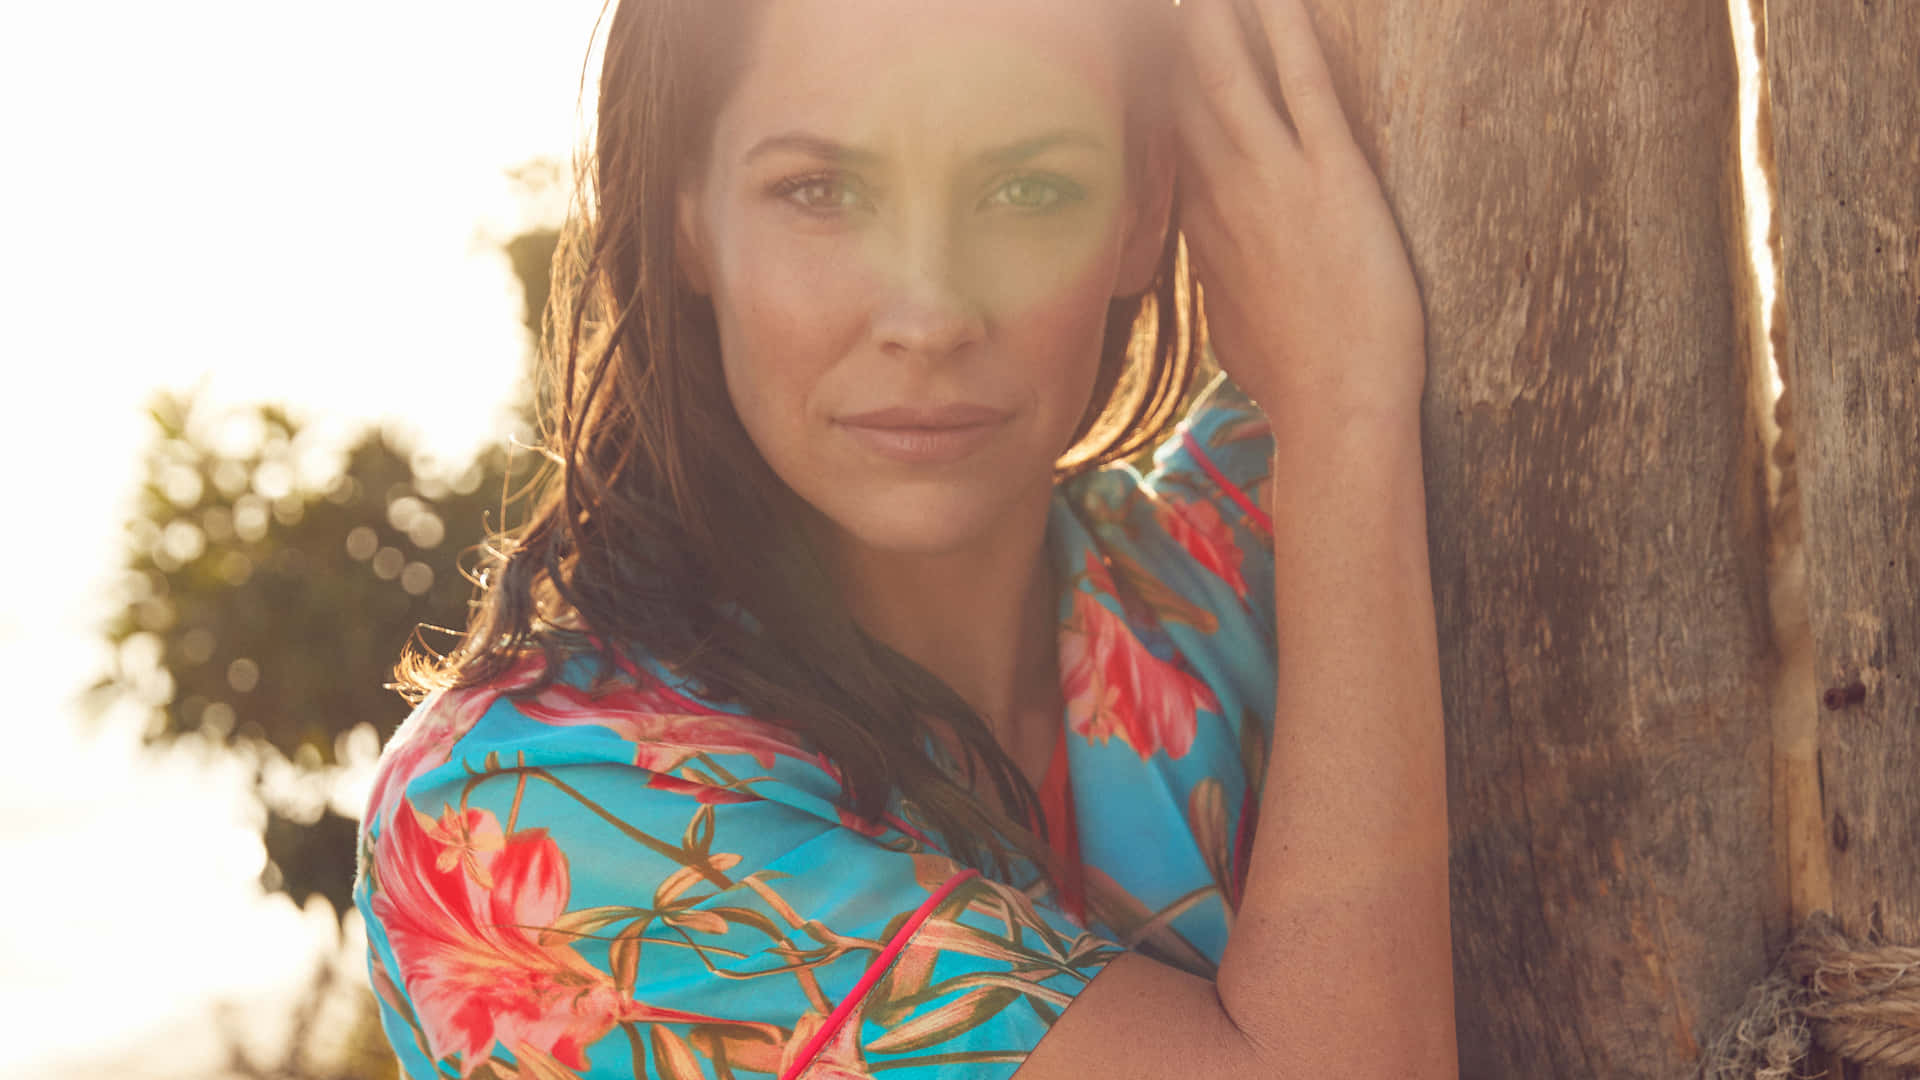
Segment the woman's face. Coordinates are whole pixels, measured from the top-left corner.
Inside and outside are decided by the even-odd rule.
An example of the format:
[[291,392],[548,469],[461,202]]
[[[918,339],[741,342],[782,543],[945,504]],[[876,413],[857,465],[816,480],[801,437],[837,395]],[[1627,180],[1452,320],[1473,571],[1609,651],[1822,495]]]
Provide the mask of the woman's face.
[[882,551],[930,554],[960,550],[988,536],[1018,508],[1045,507],[1053,462],[1066,451],[1091,398],[1110,300],[1146,288],[1159,253],[1165,212],[1131,179],[1124,137],[1124,66],[1109,0],[779,0],[762,5],[747,65],[717,119],[705,171],[681,200],[682,265],[716,309],[726,385],[745,429],[777,475],[830,523],[840,541]]

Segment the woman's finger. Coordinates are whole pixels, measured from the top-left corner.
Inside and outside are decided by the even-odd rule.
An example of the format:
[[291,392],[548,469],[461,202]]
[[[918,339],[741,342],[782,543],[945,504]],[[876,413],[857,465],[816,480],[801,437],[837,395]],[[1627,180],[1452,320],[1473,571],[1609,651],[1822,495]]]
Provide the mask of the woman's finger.
[[1249,0],[1259,19],[1266,46],[1271,50],[1281,93],[1302,145],[1309,148],[1353,140],[1305,0]]
[[1187,171],[1197,171],[1210,178],[1221,168],[1242,158],[1242,151],[1228,132],[1212,104],[1206,99],[1190,63],[1184,56],[1174,64],[1169,95],[1176,131]]
[[[1242,257],[1237,238],[1211,202],[1204,198],[1190,199],[1183,192],[1179,227],[1186,241],[1189,262],[1197,279],[1206,287],[1213,288],[1223,280],[1222,276],[1238,266]],[[1216,307],[1225,302],[1227,294],[1216,289],[1212,302]]]
[[1214,261],[1223,253],[1220,248],[1224,239],[1218,214],[1210,199],[1201,191],[1183,190],[1181,194],[1180,229],[1187,239],[1190,257],[1197,265]]
[[1261,82],[1231,0],[1186,0],[1180,5],[1182,34],[1194,84],[1232,142],[1245,155],[1270,147],[1295,145],[1294,137]]

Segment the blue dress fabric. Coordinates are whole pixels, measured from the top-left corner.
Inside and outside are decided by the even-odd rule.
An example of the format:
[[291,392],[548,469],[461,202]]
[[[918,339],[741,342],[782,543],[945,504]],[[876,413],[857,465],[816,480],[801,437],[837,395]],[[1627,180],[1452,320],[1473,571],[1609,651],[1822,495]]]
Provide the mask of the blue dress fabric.
[[361,832],[355,901],[367,924],[369,976],[405,1077],[562,1078],[1009,1077],[1104,965],[1129,947],[1207,978],[1215,973],[1240,899],[1271,736],[1275,673],[1271,531],[1263,510],[1272,441],[1264,416],[1222,375],[1209,386],[1142,474],[1111,465],[1057,485],[1048,526],[1048,548],[1061,569],[1058,640],[1065,716],[1044,800],[1054,827],[1071,826],[1076,888],[1064,897],[1025,859],[1005,881],[959,865],[897,791],[879,822],[846,811],[838,771],[799,734],[701,697],[674,673],[644,655],[594,690],[590,660],[571,661],[544,691],[525,692],[543,671],[536,655],[487,685],[429,696],[385,747]]

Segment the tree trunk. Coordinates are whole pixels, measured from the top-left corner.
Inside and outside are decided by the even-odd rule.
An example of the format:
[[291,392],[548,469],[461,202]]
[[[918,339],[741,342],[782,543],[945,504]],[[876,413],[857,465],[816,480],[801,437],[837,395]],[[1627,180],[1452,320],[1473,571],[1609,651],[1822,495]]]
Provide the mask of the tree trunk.
[[1734,297],[1736,78],[1726,0],[1623,0],[1608,4],[1504,4],[1475,0],[1314,0],[1344,102],[1406,234],[1427,303],[1431,366],[1425,418],[1430,520],[1448,724],[1456,982],[1463,1075],[1474,1077],[1680,1078],[1767,967],[1787,921],[1768,830],[1771,751],[1763,445]]
[[[1920,945],[1920,591],[1920,118],[1920,15],[1907,0],[1770,0],[1768,44],[1783,248],[1784,368],[1797,449],[1814,685],[1802,708],[1817,716],[1818,812],[1825,849],[1809,861],[1825,863],[1821,885],[1844,933],[1858,941]],[[1920,1076],[1920,1070],[1848,1067],[1847,1076],[1870,1080]]]

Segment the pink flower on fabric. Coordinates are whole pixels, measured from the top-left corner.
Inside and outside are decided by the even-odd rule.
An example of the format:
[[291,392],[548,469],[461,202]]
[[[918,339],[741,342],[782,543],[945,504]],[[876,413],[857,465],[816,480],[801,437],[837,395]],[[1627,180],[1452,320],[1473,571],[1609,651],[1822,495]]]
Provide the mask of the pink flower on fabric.
[[748,793],[687,780],[665,774],[654,774],[649,777],[646,783],[647,787],[690,796],[699,802],[712,805],[745,803],[759,801],[759,797]]
[[1247,585],[1240,570],[1244,554],[1235,541],[1231,529],[1212,502],[1205,500],[1186,501],[1167,498],[1157,504],[1155,516],[1162,529],[1184,549],[1192,560],[1227,582],[1242,599],[1246,597]]
[[447,808],[437,820],[402,803],[374,845],[377,886],[370,903],[393,949],[399,973],[434,1057],[458,1057],[461,1076],[467,1076],[500,1045],[514,1051],[529,1046],[576,1071],[588,1068],[586,1049],[622,1022],[721,1022],[698,1014],[645,1006],[620,993],[611,977],[581,957],[565,934],[542,935],[566,910],[571,885],[566,857],[543,828],[504,835],[490,810]]
[[470,731],[502,695],[532,684],[544,672],[544,658],[535,652],[516,663],[494,681],[481,686],[432,694],[402,725],[390,741],[379,764],[369,801],[367,820],[389,820],[408,785],[423,774],[449,762],[453,746]]
[[530,719],[557,726],[602,726],[637,745],[633,765],[657,772],[670,773],[699,753],[750,754],[762,768],[773,768],[776,754],[811,760],[816,756],[789,730],[756,718],[700,711],[696,704],[662,685],[618,688],[596,693],[557,683],[532,699],[520,702],[519,707]]
[[[671,775],[698,754],[749,754],[762,769],[773,769],[779,756],[802,762],[826,775],[834,784],[845,787],[840,768],[791,729],[757,718],[703,710],[703,706],[661,682],[642,686],[626,686],[598,693],[558,684],[517,705],[530,719],[557,726],[601,726],[636,744],[632,764],[657,774],[646,782],[649,787],[688,795],[709,804],[753,801],[757,796]],[[892,828],[927,843],[924,833],[890,813],[877,822],[864,820],[841,808],[840,823],[865,836],[879,837]]]
[[[1173,758],[1183,757],[1190,750],[1197,731],[1197,710],[1219,711],[1218,701],[1202,681],[1149,653],[1124,622],[1089,592],[1079,591],[1074,594],[1074,610],[1057,641],[1071,729],[1086,738],[1103,741],[1117,736],[1145,760],[1164,748]],[[1090,575],[1111,585],[1111,579],[1089,554]]]

